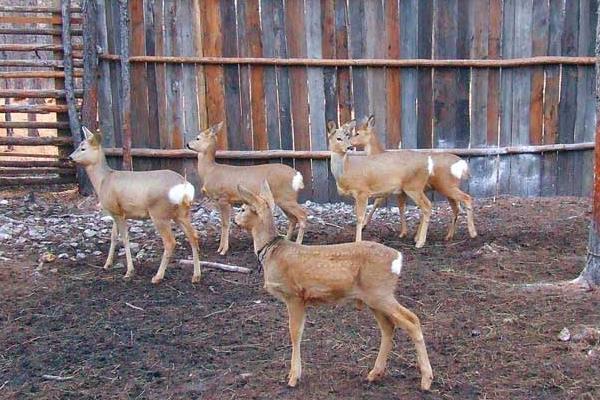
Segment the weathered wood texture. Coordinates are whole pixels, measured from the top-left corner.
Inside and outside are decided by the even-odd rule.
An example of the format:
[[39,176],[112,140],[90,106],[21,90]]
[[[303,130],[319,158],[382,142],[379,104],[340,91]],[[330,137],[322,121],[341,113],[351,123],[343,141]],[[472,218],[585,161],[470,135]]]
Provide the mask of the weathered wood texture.
[[[378,135],[388,148],[479,148],[493,150],[486,156],[465,152],[472,171],[468,189],[475,197],[508,194],[527,196],[567,194],[582,195],[590,193],[592,159],[590,150],[517,154],[492,151],[501,147],[590,142],[595,127],[593,50],[597,0],[385,0],[379,1],[307,0],[194,1],[146,0],[130,6],[131,60],[132,132],[135,147],[181,150],[197,131],[224,120],[225,126],[218,139],[219,150],[257,151],[262,150],[323,151],[326,147],[325,124],[329,119],[341,123],[375,113]],[[111,56],[100,57],[99,120],[113,129],[111,146],[120,147],[119,136],[123,122],[114,110],[124,108],[119,65]],[[324,158],[269,158],[269,162],[286,162],[303,172],[306,187],[302,197],[322,201],[339,199]],[[106,0],[106,54],[119,54],[118,8]],[[183,163],[170,162],[169,167],[182,169]],[[395,65],[385,65],[377,60],[395,60]],[[227,162],[246,163],[252,162],[227,158]],[[312,59],[328,61],[318,64],[305,62]],[[450,59],[453,65],[435,64]],[[335,60],[343,60],[346,65],[336,65]],[[239,62],[229,57],[244,57]]]

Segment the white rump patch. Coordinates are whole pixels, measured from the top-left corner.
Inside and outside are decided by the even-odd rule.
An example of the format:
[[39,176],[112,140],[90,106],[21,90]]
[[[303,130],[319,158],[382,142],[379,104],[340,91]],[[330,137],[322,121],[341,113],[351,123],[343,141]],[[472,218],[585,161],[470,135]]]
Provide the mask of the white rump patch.
[[392,262],[391,267],[391,272],[399,276],[400,276],[402,268],[402,262],[403,258],[401,253],[399,251],[398,253],[398,257]]
[[461,160],[451,165],[451,174],[457,178],[461,180],[466,173],[467,173],[468,169],[468,165],[466,161],[462,160]]
[[304,188],[303,179],[303,177],[301,173],[300,172],[296,172],[295,176],[293,178],[292,183],[292,187],[294,191],[298,192],[299,190]]
[[195,192],[194,186],[188,182],[187,182],[173,186],[169,191],[168,194],[169,201],[173,204],[178,205],[182,204],[184,200],[192,202],[194,198]]
[[434,173],[434,162],[431,156],[428,156],[428,163],[427,168],[428,166],[428,172],[431,177]]

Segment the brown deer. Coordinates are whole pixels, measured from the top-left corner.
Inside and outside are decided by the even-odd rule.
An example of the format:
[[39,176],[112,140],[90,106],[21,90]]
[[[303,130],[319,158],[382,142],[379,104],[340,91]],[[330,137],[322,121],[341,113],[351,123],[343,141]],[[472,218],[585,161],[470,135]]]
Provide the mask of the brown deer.
[[405,193],[417,204],[421,211],[421,221],[415,237],[416,247],[420,248],[425,244],[431,212],[431,204],[424,192],[430,173],[426,159],[415,153],[410,153],[405,155],[389,152],[368,156],[350,156],[347,151],[352,148],[349,138],[355,126],[354,120],[337,128],[332,120],[328,124],[328,133],[329,149],[331,153],[331,171],[336,180],[337,188],[340,194],[352,196],[355,200],[355,208],[357,220],[356,233],[356,242],[361,240],[368,199],[372,198],[386,197],[393,194],[399,195]]
[[384,375],[388,357],[393,345],[394,328],[401,328],[407,333],[415,345],[418,365],[421,373],[421,388],[428,391],[434,379],[418,317],[412,312],[398,303],[393,294],[402,268],[402,254],[392,248],[373,242],[365,241],[333,245],[322,245],[308,246],[291,242],[279,236],[272,215],[274,200],[266,180],[262,185],[258,195],[243,186],[239,186],[239,195],[246,204],[235,218],[235,223],[252,233],[254,250],[263,268],[265,290],[286,304],[289,318],[289,328],[292,345],[292,354],[288,385],[294,387],[301,376],[302,369],[300,347],[305,318],[305,308],[309,305],[354,300],[366,304],[372,311],[381,331],[381,344],[374,367],[367,376],[368,381],[375,381]]
[[171,220],[180,225],[192,247],[194,269],[192,283],[200,282],[201,273],[198,249],[198,236],[191,223],[190,209],[194,196],[194,188],[181,174],[168,170],[144,171],[123,171],[113,170],[108,166],[102,146],[102,137],[100,133],[93,133],[83,126],[85,138],[78,147],[68,158],[83,166],[91,181],[104,212],[111,216],[113,220],[110,249],[104,268],[108,269],[112,266],[118,234],[124,243],[127,265],[127,271],[123,279],[130,279],[134,274],[134,270],[130,248],[126,219],[151,219],[163,241],[164,250],[158,271],[152,279],[152,283],[158,284],[164,277],[167,265],[172,254],[176,243],[171,228]]
[[200,133],[196,139],[187,144],[188,148],[198,152],[198,173],[203,182],[202,193],[216,202],[221,214],[221,237],[218,252],[223,255],[227,253],[229,246],[229,235],[232,204],[238,204],[242,202],[237,190],[237,185],[242,184],[254,191],[258,192],[261,182],[266,179],[272,189],[276,204],[280,207],[289,220],[289,224],[286,238],[290,240],[297,224],[299,228],[296,243],[302,243],[308,213],[297,203],[298,191],[304,187],[302,174],[288,166],[281,164],[269,164],[250,166],[232,166],[215,163],[216,145],[216,136],[223,125],[223,121]]
[[[453,212],[453,216],[445,240],[451,240],[454,236],[461,204],[463,204],[466,210],[469,236],[473,238],[477,236],[473,218],[472,197],[460,189],[461,180],[468,176],[468,164],[462,159],[454,154],[430,152],[424,153],[407,150],[393,151],[402,154],[416,153],[427,159],[428,165],[433,171],[428,180],[428,187],[447,197]],[[351,136],[350,141],[353,146],[363,146],[367,155],[380,154],[386,151],[381,144],[375,131],[375,117],[371,115],[357,127]],[[406,236],[407,232],[407,225],[405,211],[406,196],[400,192],[398,200],[401,222],[401,237]],[[381,197],[376,199],[373,207],[368,215],[364,225],[368,224],[377,208],[382,204],[385,199]]]

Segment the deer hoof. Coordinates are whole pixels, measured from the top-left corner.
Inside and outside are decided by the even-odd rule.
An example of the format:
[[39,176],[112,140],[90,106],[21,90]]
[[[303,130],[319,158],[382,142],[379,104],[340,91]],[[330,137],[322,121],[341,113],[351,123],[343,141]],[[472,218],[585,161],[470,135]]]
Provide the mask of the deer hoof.
[[192,279],[192,283],[195,284],[200,282],[201,278],[201,276],[199,275],[195,276],[193,276]]
[[422,248],[424,246],[425,242],[423,241],[418,241],[417,243],[416,241],[415,247],[418,248]]
[[384,373],[384,370],[378,370],[374,369],[370,371],[367,377],[367,379],[369,382],[373,382],[379,380],[383,377]]
[[151,281],[154,284],[159,284],[163,279],[163,278],[158,276],[154,276]]
[[112,265],[113,264],[110,264],[106,263],[103,267],[104,270],[108,270],[111,269]]
[[291,376],[288,382],[288,386],[291,387],[296,387],[298,379],[295,376]]
[[478,236],[477,232],[469,232],[469,236],[472,238],[474,238]]
[[421,389],[425,391],[429,391],[432,383],[433,377],[433,375],[432,374],[428,374],[424,376],[422,376],[421,383]]
[[124,276],[123,275],[123,280],[128,282],[129,281],[131,280],[134,274],[133,273],[129,273]]

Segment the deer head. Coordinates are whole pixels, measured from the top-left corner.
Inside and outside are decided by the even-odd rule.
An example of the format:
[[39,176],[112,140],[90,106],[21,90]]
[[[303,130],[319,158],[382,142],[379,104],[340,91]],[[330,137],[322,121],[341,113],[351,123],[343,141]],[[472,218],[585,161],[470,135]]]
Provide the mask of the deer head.
[[353,146],[364,146],[368,145],[371,139],[372,135],[374,135],[375,118],[374,115],[370,115],[369,117],[364,119],[356,128],[350,137],[350,141]]
[[186,147],[197,152],[204,154],[208,152],[214,151],[216,147],[216,135],[222,128],[224,124],[222,120],[220,123],[214,125],[207,129],[203,131],[197,136],[195,140],[190,141]]
[[82,128],[85,138],[75,150],[69,155],[69,159],[77,163],[85,166],[90,165],[94,165],[101,161],[103,154],[101,145],[102,141],[102,136],[100,132],[93,133],[87,128],[84,125]]
[[329,121],[327,125],[327,131],[329,146],[329,151],[337,153],[345,153],[353,147],[349,139],[352,133],[356,126],[356,122],[357,121],[353,120],[344,124],[338,128],[334,121]]

